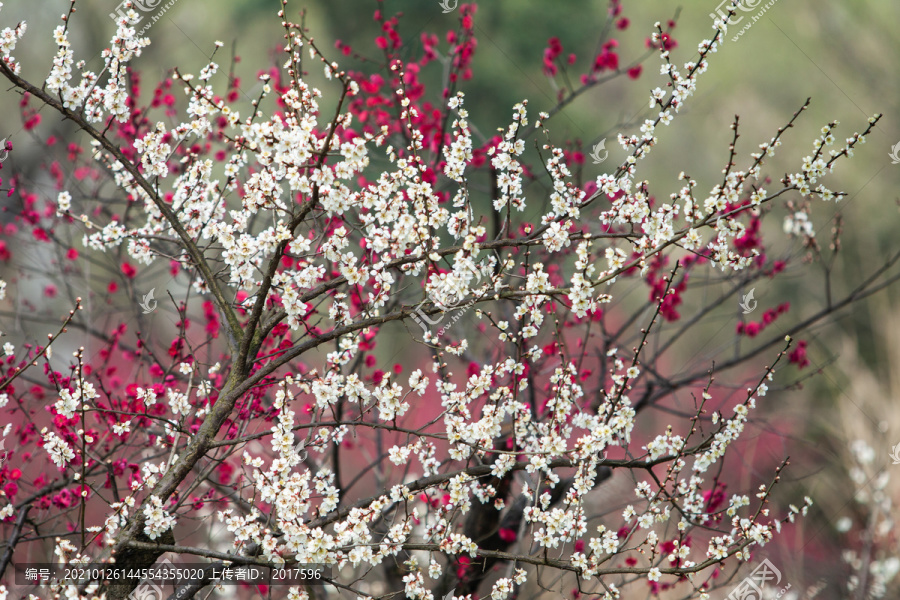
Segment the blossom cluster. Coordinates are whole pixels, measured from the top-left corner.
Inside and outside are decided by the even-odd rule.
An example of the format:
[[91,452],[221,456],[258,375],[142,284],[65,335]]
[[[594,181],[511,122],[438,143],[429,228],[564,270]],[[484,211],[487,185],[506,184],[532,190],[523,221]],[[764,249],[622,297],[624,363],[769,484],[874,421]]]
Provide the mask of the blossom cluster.
[[[83,251],[116,257],[128,282],[148,266],[167,263],[172,277],[183,276],[186,300],[174,307],[175,338],[158,349],[140,332],[130,344],[122,327],[106,340],[101,359],[122,355],[146,368],[137,382],[114,387],[110,367],[94,372],[79,358],[69,374],[45,369],[58,397],[48,410],[55,430],[40,429],[43,451],[78,497],[46,496],[47,506],[103,505],[106,516],[88,529],[106,553],[121,555],[145,539],[163,542],[195,512],[224,527],[225,552],[250,553],[271,565],[325,564],[362,574],[373,566],[389,570],[407,598],[431,598],[457,583],[473,595],[493,560],[509,561],[510,569],[490,586],[491,599],[504,600],[532,579],[530,569],[569,570],[605,600],[621,597],[612,575],[638,575],[654,592],[680,584],[706,595],[713,584],[696,574],[734,558],[744,561],[812,503],[778,516],[766,506],[774,483],[725,499],[717,473],[746,430],[752,413],[774,379],[774,364],[736,405],[708,383],[690,417],[648,437],[638,426],[642,410],[653,403],[657,361],[647,356],[646,339],[658,316],[675,321],[687,277],[675,284],[676,271],[706,264],[730,275],[765,266],[756,211],[785,193],[840,199],[820,183],[879,120],[825,157],[837,123],[827,125],[798,170],[769,191],[757,185],[787,126],[749,155],[743,168],[733,155],[722,181],[703,195],[699,182],[682,172],[683,187],[666,201],[654,197],[639,168],[695,92],[726,30],[723,20],[682,69],[673,63],[672,24],[657,27],[647,44],[658,53],[665,84],[649,93],[653,117],[617,140],[629,156],[613,171],[580,185],[572,153],[550,142],[549,111],[530,116],[527,101],[516,103],[501,134],[478,146],[465,94],[451,84],[467,76],[474,48],[473,6],[461,9],[459,32],[449,37],[452,72],[439,106],[422,101],[421,67],[438,58],[439,43],[426,36],[423,61],[403,60],[396,21],[375,13],[384,34],[375,40],[386,59],[384,78],[346,72],[285,16],[284,67],[258,74],[260,96],[246,110],[211,57],[197,76],[176,70],[154,98],[179,87],[184,110],[167,122],[144,119],[129,101],[130,68],[150,41],[120,18],[99,75],[83,68],[62,25],[52,35],[58,50],[40,100],[57,107],[93,135],[91,160],[128,198],[128,211],[95,210],[91,198],[61,185],[45,217],[81,230]],[[425,333],[421,362],[404,374],[404,365],[386,366],[375,346],[418,309],[435,316],[467,301],[478,336]],[[637,275],[648,283],[653,317],[630,351],[592,339],[591,323],[610,333],[603,307],[620,298],[617,280]],[[632,476],[636,499],[595,527],[588,498],[613,472]],[[620,72],[617,43],[604,43],[583,85],[596,85],[600,72]],[[535,149],[546,178],[546,198],[534,192],[527,137],[539,130],[549,139]],[[19,66],[10,55],[25,27],[0,33],[4,75],[19,86]],[[316,64],[337,91],[333,118],[324,120],[324,93],[303,77]],[[50,353],[49,347],[4,350],[23,367]],[[557,40],[543,57],[546,73],[555,77],[563,49]],[[493,194],[485,199],[474,184],[479,166],[490,174]],[[789,219],[788,234],[815,235],[799,212]],[[353,578],[347,586],[362,597],[378,595],[374,583]],[[204,331],[197,329],[188,295],[202,296]],[[371,464],[347,475],[347,448]],[[131,143],[117,146],[91,124],[113,128]],[[718,529],[704,549],[691,533],[712,527]],[[6,381],[3,404],[28,393]],[[618,29],[627,27],[618,1],[610,4]],[[88,551],[60,539],[59,555]],[[805,341],[788,360],[805,360]],[[375,493],[365,497],[354,486],[361,481]],[[19,432],[24,440],[38,433],[34,425]]]

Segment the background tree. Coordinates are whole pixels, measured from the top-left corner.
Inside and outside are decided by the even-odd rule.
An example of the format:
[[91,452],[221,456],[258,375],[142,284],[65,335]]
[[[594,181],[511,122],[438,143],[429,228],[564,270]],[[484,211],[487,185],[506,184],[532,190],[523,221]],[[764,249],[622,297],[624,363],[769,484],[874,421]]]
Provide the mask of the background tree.
[[[693,93],[726,29],[723,21],[683,68],[675,66],[674,22],[659,25],[647,44],[664,64],[640,130],[617,137],[628,157],[610,172],[584,182],[585,156],[603,149],[574,141],[557,148],[545,126],[584,92],[616,77],[639,79],[641,52],[626,66],[611,32],[624,25],[619,2],[612,2],[596,53],[581,62],[552,37],[544,51],[543,70],[558,83],[557,106],[534,119],[524,102],[514,106],[511,124],[489,138],[472,125],[467,111],[474,98],[460,91],[476,51],[475,6],[460,5],[455,28],[441,38],[425,33],[413,49],[403,43],[399,18],[376,11],[378,56],[367,56],[343,42],[322,47],[284,13],[284,46],[274,66],[259,73],[260,94],[246,103],[233,58],[227,77],[213,58],[194,76],[175,69],[141,105],[141,76],[129,66],[148,43],[123,16],[97,73],[77,59],[66,32],[75,4],[53,36],[58,51],[49,77],[39,86],[25,77],[12,55],[24,26],[4,30],[0,71],[21,94],[25,127],[34,132],[49,108],[86,133],[91,145],[67,144],[67,166],[50,169],[60,190],[51,197],[16,185],[9,240],[30,237],[57,260],[59,280],[43,293],[68,295],[73,310],[46,343],[8,345],[2,389],[16,446],[2,470],[9,537],[1,565],[41,560],[108,561],[139,572],[163,557],[178,561],[267,565],[326,564],[332,587],[359,595],[536,597],[541,590],[615,598],[628,590],[696,597],[738,582],[736,567],[811,503],[773,512],[769,497],[787,462],[756,464],[748,486],[729,473],[726,451],[738,444],[755,404],[796,378],[775,379],[784,362],[807,366],[804,331],[897,280],[895,251],[849,294],[829,298],[826,308],[773,334],[773,324],[793,318],[787,303],[763,312],[760,320],[735,323],[734,354],[687,370],[672,367],[681,342],[739,299],[753,312],[752,283],[787,272],[765,242],[761,223],[786,199],[786,229],[815,258],[822,254],[809,216],[815,203],[840,199],[820,181],[870,133],[880,117],[837,145],[834,121],[825,125],[810,154],[778,181],[762,171],[808,103],[749,154],[740,152],[738,118],[721,179],[707,191],[687,174],[666,203],[637,169]],[[140,577],[66,589],[65,594],[125,598],[139,585]],[[101,321],[79,317],[86,300],[128,311]],[[630,488],[614,512],[598,506],[596,498],[610,487]],[[176,598],[190,597],[212,583],[210,576],[177,583]],[[163,264],[171,279],[165,295],[142,283]],[[615,295],[629,281],[645,289],[646,301],[628,304]],[[273,597],[301,597],[321,591],[272,586]],[[332,81],[324,93],[306,83],[313,67]],[[417,358],[393,363],[400,343],[420,348]],[[345,72],[334,59],[342,55],[360,66]],[[54,151],[69,132],[40,141]],[[77,344],[72,360],[51,349]]]

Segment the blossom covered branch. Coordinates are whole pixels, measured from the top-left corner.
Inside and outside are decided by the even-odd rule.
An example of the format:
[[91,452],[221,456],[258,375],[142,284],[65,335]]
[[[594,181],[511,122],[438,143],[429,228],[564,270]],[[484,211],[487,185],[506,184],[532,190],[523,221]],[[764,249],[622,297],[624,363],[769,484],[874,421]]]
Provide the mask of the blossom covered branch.
[[[8,346],[6,370],[16,373],[45,356],[44,380],[25,385],[0,371],[2,405],[18,418],[19,447],[37,449],[49,472],[6,488],[0,516],[13,527],[0,575],[13,548],[53,530],[55,555],[68,562],[113,562],[123,568],[147,568],[165,553],[257,565],[325,564],[334,567],[331,585],[369,599],[403,592],[407,598],[515,597],[525,585],[540,586],[545,569],[560,573],[578,591],[611,600],[635,584],[656,592],[678,586],[693,597],[708,598],[720,567],[747,559],[812,503],[777,514],[768,505],[786,459],[755,494],[726,494],[721,470],[784,360],[804,367],[806,341],[793,339],[822,319],[895,281],[896,255],[850,295],[758,346],[714,365],[735,375],[729,385],[717,385],[711,368],[667,376],[671,347],[751,278],[778,275],[787,265],[767,257],[759,224],[783,196],[840,201],[821,181],[866,138],[881,116],[835,147],[836,121],[826,125],[797,170],[773,186],[762,170],[810,101],[745,159],[738,151],[738,118],[722,179],[703,195],[700,183],[682,172],[683,187],[666,201],[657,200],[639,168],[692,95],[728,29],[724,18],[681,70],[673,62],[675,22],[659,25],[646,43],[660,59],[662,83],[648,97],[652,113],[636,133],[617,136],[627,158],[613,171],[582,185],[572,172],[585,156],[552,144],[548,122],[576,98],[623,74],[639,80],[646,55],[620,70],[616,40],[604,39],[577,87],[564,83],[555,108],[532,117],[526,100],[513,106],[510,124],[490,140],[476,133],[460,82],[471,76],[476,6],[463,4],[443,55],[437,38],[424,33],[418,60],[403,53],[398,19],[378,12],[377,73],[346,71],[282,10],[284,64],[259,73],[259,95],[254,100],[210,58],[197,76],[177,68],[143,107],[135,63],[150,40],[136,37],[133,11],[119,19],[99,74],[88,69],[69,43],[70,12],[52,36],[57,53],[49,76],[40,84],[27,80],[12,53],[25,33],[24,23],[0,32],[0,73],[20,92],[26,121],[33,102],[56,111],[90,138],[90,157],[70,146],[73,176],[37,211],[38,196],[18,185],[21,220],[41,243],[77,230],[84,255],[113,258],[130,290],[153,266],[168,263],[171,327],[161,328],[145,294],[142,313],[127,301],[143,330],[130,337],[125,322],[110,330],[68,317],[81,336],[103,342],[98,357],[80,349],[72,363],[51,362],[50,349]],[[718,269],[733,287],[674,330],[691,272]],[[659,433],[640,420],[684,387],[695,405]],[[127,598],[137,580],[51,588],[68,598]],[[633,483],[634,494],[616,512],[597,513],[593,495],[615,478]],[[737,368],[785,344],[736,404],[728,388],[743,384]],[[648,300],[627,317],[618,312],[617,284],[628,279],[648,285]],[[552,39],[543,63],[548,78],[565,77],[578,61]],[[434,61],[444,67],[439,101],[430,101],[419,73]],[[113,196],[79,184],[88,172],[116,188]],[[610,0],[609,26],[628,27],[619,0]],[[310,85],[313,66],[335,87],[331,95]],[[402,342],[414,349],[401,365],[388,357]],[[34,399],[47,393],[58,399],[36,412]],[[815,233],[802,226],[791,232],[809,244]],[[135,365],[126,382],[116,374],[121,362]],[[182,583],[186,596],[213,582]],[[0,483],[22,479],[3,465]],[[308,590],[291,587],[288,598],[310,598]],[[339,41],[344,56],[363,56]],[[787,307],[766,317],[786,319]],[[547,143],[527,143],[540,131]],[[107,284],[110,303],[120,288]]]

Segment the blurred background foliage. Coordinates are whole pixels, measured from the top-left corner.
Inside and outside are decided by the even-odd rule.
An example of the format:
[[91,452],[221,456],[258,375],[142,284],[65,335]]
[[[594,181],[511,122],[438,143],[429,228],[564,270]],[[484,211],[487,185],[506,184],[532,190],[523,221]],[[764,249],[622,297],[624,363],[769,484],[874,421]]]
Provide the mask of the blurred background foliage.
[[[825,253],[837,213],[843,215],[842,248],[830,274],[836,297],[856,284],[898,246],[900,165],[892,165],[888,153],[900,140],[900,40],[895,29],[900,20],[900,3],[835,0],[778,0],[736,43],[731,40],[745,23],[732,27],[693,97],[671,127],[658,130],[661,142],[640,168],[639,176],[652,182],[651,192],[662,199],[680,187],[676,177],[682,170],[700,182],[701,194],[719,182],[732,136],[731,122],[740,115],[739,151],[744,157],[773,135],[810,96],[813,101],[765,172],[777,181],[784,173],[797,171],[822,125],[839,120],[838,142],[865,127],[866,118],[880,111],[886,116],[851,161],[842,161],[825,184],[850,194],[837,204],[813,200],[812,219]],[[879,463],[891,469],[888,451],[900,440],[898,318],[897,286],[840,314],[834,323],[816,329],[808,344],[811,366],[801,373],[788,366],[786,380],[823,369],[797,389],[771,394],[761,408],[766,421],[760,427],[758,452],[793,456],[784,498],[806,492],[819,503],[812,519],[800,526],[797,539],[777,541],[794,556],[784,562],[789,579],[809,585],[835,576],[836,548],[859,540],[842,538],[833,526],[842,518],[865,519],[847,476],[848,444],[859,437],[869,441]],[[625,69],[646,54],[645,41],[657,22],[677,18],[673,64],[694,60],[698,41],[712,37],[713,0],[647,0],[625,4],[623,14],[631,21],[627,30],[607,29],[607,2],[566,0],[491,0],[479,4],[475,20],[478,43],[472,79],[462,83],[472,124],[487,136],[508,124],[513,104],[528,98],[530,116],[554,106],[559,78],[554,83],[542,73],[542,53],[550,37],[561,39],[565,54],[576,53],[571,82],[588,69],[604,33],[619,40],[620,66]],[[247,99],[258,96],[257,70],[279,62],[274,51],[283,42],[276,0],[179,0],[147,34],[153,43],[135,63],[143,71],[143,99],[173,66],[195,74],[206,62],[215,40],[226,42],[216,59],[223,67],[233,49],[241,59],[235,70]],[[636,82],[624,75],[585,94],[548,123],[555,143],[580,139],[585,148],[608,136],[609,161],[599,166],[587,160],[580,175],[587,182],[619,163],[626,155],[614,141],[617,132],[634,132],[646,113],[649,90],[664,85],[657,56],[650,57]],[[367,70],[364,63],[342,56],[333,43],[339,39],[376,61],[382,56],[372,40],[381,33],[372,16],[378,4],[368,0],[292,0],[287,11],[294,20],[302,7],[312,36],[345,68]],[[792,260],[792,276],[759,282],[755,292],[761,310],[790,301],[792,318],[772,325],[782,329],[821,309],[825,301],[821,266],[803,264],[804,250],[781,239],[780,222],[786,212],[783,208],[766,225],[765,238]],[[27,19],[30,31],[15,51],[27,75],[44,77],[55,48],[47,41],[69,3],[61,0],[7,0],[0,14],[2,27]],[[10,166],[24,175],[29,189],[56,197],[41,150],[21,127],[14,95],[1,95],[2,132],[17,145]],[[402,12],[399,31],[415,56],[422,32],[437,33],[445,50],[444,34],[457,26],[458,12],[442,13],[437,0],[387,0],[379,5],[387,16]],[[77,57],[95,65],[114,28],[110,16],[116,0],[81,1],[70,27]],[[734,343],[735,308],[692,339],[688,368],[707,362]],[[308,79],[328,92],[330,85],[315,68]],[[635,302],[645,301],[646,289],[635,283]],[[827,590],[816,597],[843,597]],[[888,490],[897,497],[896,481]]]

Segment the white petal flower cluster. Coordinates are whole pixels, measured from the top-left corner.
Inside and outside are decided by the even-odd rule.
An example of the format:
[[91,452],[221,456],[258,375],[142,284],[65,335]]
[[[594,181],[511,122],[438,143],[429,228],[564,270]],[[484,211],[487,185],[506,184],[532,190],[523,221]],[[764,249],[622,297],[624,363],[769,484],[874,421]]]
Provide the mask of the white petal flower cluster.
[[[299,378],[269,371],[274,398],[265,430],[216,445],[240,444],[256,507],[240,513],[231,508],[217,512],[237,551],[255,543],[266,561],[370,567],[394,560],[413,541],[450,556],[478,556],[479,542],[458,531],[458,517],[508,506],[498,482],[517,472],[524,482],[523,539],[548,552],[586,536],[586,499],[611,462],[606,453],[628,456],[637,413],[629,393],[651,366],[609,349],[597,394],[585,393],[582,365],[565,358],[537,364],[547,353],[541,334],[557,325],[548,304],[566,303],[576,318],[588,318],[613,297],[593,291],[633,269],[647,273],[652,259],[671,246],[705,254],[724,271],[745,269],[757,254],[736,253],[733,242],[746,233],[737,213],[755,209],[787,190],[833,199],[835,194],[817,183],[865,137],[856,135],[828,158],[822,152],[834,143],[833,124],[825,128],[800,169],[771,194],[753,185],[763,162],[781,143],[779,132],[741,170],[732,164],[705,198],[692,178],[666,202],[657,199],[635,173],[690,96],[718,42],[700,44],[700,59],[679,70],[661,49],[668,86],[651,92],[652,115],[636,134],[617,138],[630,155],[614,173],[600,175],[590,198],[573,180],[564,149],[546,145],[541,156],[551,184],[547,206],[520,234],[510,216],[527,208],[523,184],[527,102],[518,103],[500,141],[487,152],[495,179],[492,213],[476,215],[466,171],[473,159],[473,141],[461,91],[447,100],[456,115],[443,154],[450,192],[436,185],[409,98],[396,89],[406,148],[394,148],[387,130],[357,135],[351,112],[339,112],[332,123],[320,121],[320,93],[292,71],[290,85],[278,96],[285,110],[269,117],[259,108],[245,119],[216,93],[219,65],[209,62],[197,76],[176,73],[188,103],[185,121],[156,125],[133,143],[138,164],[125,164],[96,143],[93,156],[134,200],[136,217],[96,224],[83,214],[86,246],[108,252],[125,247],[132,260],[148,265],[179,243],[174,259],[191,272],[196,290],[217,300],[222,315],[262,307],[265,326],[289,326],[296,355],[317,363]],[[659,548],[658,526],[679,514],[681,531],[725,517],[708,514],[709,472],[742,433],[755,403],[752,390],[730,419],[713,418],[714,432],[702,446],[672,427],[646,442],[646,454],[631,461],[647,469],[668,468],[664,481],[635,481],[636,504],[625,507],[626,540],[604,524],[570,560],[584,580],[599,575],[610,556],[626,547]],[[515,303],[507,313],[475,308],[484,328],[518,353],[484,361],[465,377],[451,372],[443,357],[450,353],[476,364],[467,339],[447,343],[426,334],[426,345],[435,351],[430,374],[416,368],[405,383],[392,372],[374,379],[355,366],[379,326],[408,317],[411,287],[432,314],[503,297]],[[72,86],[74,55],[64,26],[54,32],[57,55],[45,85],[70,108],[82,107],[90,121],[128,117],[126,68],[146,44],[123,17],[104,57],[106,67],[100,76],[85,70]],[[336,465],[307,458],[307,452],[327,457],[367,427],[396,434],[379,449],[397,470],[376,497],[343,505]],[[781,524],[760,521],[746,496],[735,495],[724,512],[732,531],[709,541],[707,557],[726,558],[741,544],[764,545]],[[177,373],[191,379],[186,389],[165,388],[166,409],[179,419],[161,422],[160,447],[192,413],[191,393],[212,397],[214,372],[194,387],[202,366],[184,362]],[[446,567],[432,558],[410,557],[403,579],[406,597],[434,600],[425,578],[438,578]],[[177,524],[160,497],[151,494],[142,509],[145,535],[157,540]],[[229,156],[221,161],[176,156],[183,145],[206,139],[221,126]],[[91,384],[78,380],[73,391],[63,389],[54,408],[68,419],[98,395]],[[426,433],[408,426],[431,385],[441,404]],[[132,490],[155,487],[179,459],[174,453],[166,463],[143,462],[142,481],[132,481]],[[65,440],[43,429],[44,446],[57,467],[64,467],[77,456]],[[136,503],[129,495],[104,522],[108,542],[125,523]],[[494,582],[491,599],[506,600],[525,579],[524,569]],[[0,31],[1,59],[18,68],[10,54],[25,29]],[[793,235],[815,235],[805,210],[787,219],[784,230]],[[682,541],[667,559],[689,567],[690,546]],[[136,398],[150,408],[163,390],[138,388]],[[72,215],[72,194],[63,190],[56,200],[60,214]],[[560,277],[557,266],[574,253],[574,273]],[[558,502],[551,499],[563,469],[569,478]],[[369,181],[370,156],[389,165]],[[262,100],[273,100],[269,75],[261,75]],[[324,62],[326,77],[344,80],[338,65]],[[643,571],[652,583],[662,578],[659,566]],[[589,204],[603,202],[598,219],[588,217]],[[467,466],[439,477],[453,460]],[[306,592],[291,588],[289,598],[307,598]],[[324,336],[329,346],[317,348],[310,341]],[[498,252],[496,239],[516,242]],[[352,98],[359,88],[346,82],[344,90]],[[606,597],[619,597],[609,582]],[[270,458],[253,455],[262,446]]]
[[91,71],[82,71],[80,82],[76,86],[71,85],[74,56],[65,26],[61,25],[56,28],[53,35],[55,44],[58,48],[51,71],[46,80],[47,89],[62,98],[63,106],[69,109],[83,108],[86,118],[92,122],[100,122],[107,116],[111,116],[124,123],[130,116],[130,110],[127,103],[128,95],[128,81],[127,66],[132,59],[141,55],[142,49],[150,44],[148,38],[135,38],[135,29],[128,25],[128,20],[124,17],[118,21],[118,28],[109,45],[101,54],[105,64],[103,71],[107,78],[106,85],[101,85],[100,77]]
[[75,458],[75,453],[64,440],[52,432],[48,432],[46,427],[41,430],[41,434],[44,440],[44,447],[51,459],[58,467],[63,468],[71,461]]
[[525,147],[524,141],[516,138],[520,130],[528,125],[527,114],[527,100],[514,106],[513,120],[504,135],[503,139],[495,148],[491,148],[487,153],[492,156],[491,164],[497,171],[497,184],[500,194],[494,201],[493,206],[496,211],[500,211],[508,207],[514,207],[519,211],[524,211],[526,206],[522,186],[523,167],[517,159],[524,151]]
[[149,503],[144,505],[144,511],[145,523],[144,532],[152,541],[158,538],[165,532],[173,528],[177,520],[164,509],[160,498],[156,496],[150,496]]
[[171,388],[167,390],[167,397],[170,408],[173,414],[178,415],[187,415],[191,410],[191,406],[188,400],[188,395]]
[[26,22],[20,22],[14,29],[8,27],[0,31],[0,60],[3,60],[12,69],[15,74],[20,74],[21,66],[10,53],[15,49],[18,40],[23,38],[27,28]]
[[158,482],[160,477],[165,474],[169,466],[166,462],[162,462],[158,465],[148,461],[142,464],[141,467],[142,474],[144,481],[144,485],[150,488],[154,487]]
[[75,383],[75,390],[71,391],[67,388],[63,388],[60,392],[60,397],[54,406],[58,413],[68,419],[71,419],[76,411],[78,411],[82,403],[95,399],[99,396],[92,383],[79,379]]
[[444,155],[447,161],[444,171],[445,175],[459,183],[464,183],[464,174],[467,162],[472,159],[472,142],[467,120],[467,112],[462,108],[464,97],[461,92],[447,103],[449,107],[457,111],[459,118],[453,122],[453,128],[457,132],[451,144],[444,149]]
[[785,233],[795,236],[815,237],[815,232],[813,224],[809,218],[808,212],[802,211],[798,211],[793,214],[785,217],[784,226]]

